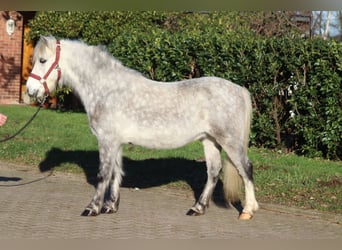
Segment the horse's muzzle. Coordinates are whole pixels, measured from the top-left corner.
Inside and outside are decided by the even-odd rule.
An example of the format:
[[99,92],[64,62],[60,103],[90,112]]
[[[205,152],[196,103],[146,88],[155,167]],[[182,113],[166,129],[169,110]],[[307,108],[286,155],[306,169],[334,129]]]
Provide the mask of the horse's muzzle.
[[29,96],[33,98],[37,98],[39,94],[39,89],[37,88],[27,88],[26,91]]

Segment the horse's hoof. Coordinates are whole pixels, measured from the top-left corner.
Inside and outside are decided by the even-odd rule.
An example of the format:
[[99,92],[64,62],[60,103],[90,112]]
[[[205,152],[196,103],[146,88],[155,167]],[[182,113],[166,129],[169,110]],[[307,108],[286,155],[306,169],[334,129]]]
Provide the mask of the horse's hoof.
[[98,214],[94,211],[88,208],[86,209],[85,209],[81,215],[82,216],[97,216]]
[[191,216],[196,216],[203,215],[203,213],[201,213],[192,209],[188,209],[190,210],[186,213],[186,215]]
[[117,211],[113,211],[115,210],[109,207],[104,207],[101,209],[101,213],[106,214],[111,214],[115,212]]
[[253,215],[252,214],[243,212],[243,214],[242,212],[239,216],[239,220],[249,220],[253,218]]

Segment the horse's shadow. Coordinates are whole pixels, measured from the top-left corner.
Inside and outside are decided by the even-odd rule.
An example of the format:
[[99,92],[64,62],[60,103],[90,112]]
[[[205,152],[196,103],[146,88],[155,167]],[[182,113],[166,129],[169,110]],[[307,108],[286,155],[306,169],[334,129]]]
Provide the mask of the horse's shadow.
[[[178,181],[185,181],[191,188],[193,192],[195,200],[198,200],[203,189],[207,178],[205,162],[178,158],[150,159],[136,161],[128,158],[124,157],[123,162],[125,175],[123,178],[122,187],[133,188],[137,187],[142,189],[146,188],[159,186]],[[64,151],[57,148],[53,148],[47,152],[46,157],[39,165],[40,170],[41,172],[50,171],[64,163],[74,163],[83,169],[88,183],[94,186],[97,186],[97,176],[99,161],[98,151]],[[222,207],[227,207],[223,194],[222,184],[221,180],[219,180],[214,191],[213,200],[216,205]]]

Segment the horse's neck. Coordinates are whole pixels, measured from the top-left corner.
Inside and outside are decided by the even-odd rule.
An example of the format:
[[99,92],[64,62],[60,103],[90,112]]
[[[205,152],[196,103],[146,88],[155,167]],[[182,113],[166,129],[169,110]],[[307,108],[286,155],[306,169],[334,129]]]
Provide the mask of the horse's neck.
[[[94,63],[91,56],[81,51],[71,53],[64,59],[62,69],[63,84],[72,88],[78,95],[83,103],[84,106],[87,111],[91,111],[91,106],[93,106],[101,99],[104,94],[103,89],[107,88],[108,83],[104,81],[101,81],[101,77],[103,77],[103,72],[102,74],[101,69],[92,65]],[[85,56],[82,58],[75,53],[83,53]]]
[[81,46],[78,51],[71,47],[65,49],[66,50],[66,56],[63,62],[62,75],[64,75],[63,83],[71,87],[79,96],[87,112],[90,113],[94,112],[98,103],[102,103],[106,101],[105,99],[109,92],[113,92],[117,88],[121,88],[120,84],[130,84],[128,83],[124,83],[118,79],[118,74],[123,74],[121,66],[119,65],[113,60],[106,58],[107,62],[100,66],[95,64],[94,61],[97,61],[101,58],[94,59],[89,48],[85,46]]

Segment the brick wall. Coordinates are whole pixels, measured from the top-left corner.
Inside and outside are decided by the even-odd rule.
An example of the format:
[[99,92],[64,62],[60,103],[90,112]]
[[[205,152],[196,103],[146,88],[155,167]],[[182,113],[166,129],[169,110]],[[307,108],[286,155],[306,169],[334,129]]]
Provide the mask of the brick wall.
[[[23,30],[23,16],[19,13],[15,11],[0,11],[0,104],[11,104],[20,102],[20,91],[21,74],[22,52]],[[13,34],[9,35],[6,30],[6,21],[11,17],[15,22],[15,30]]]

